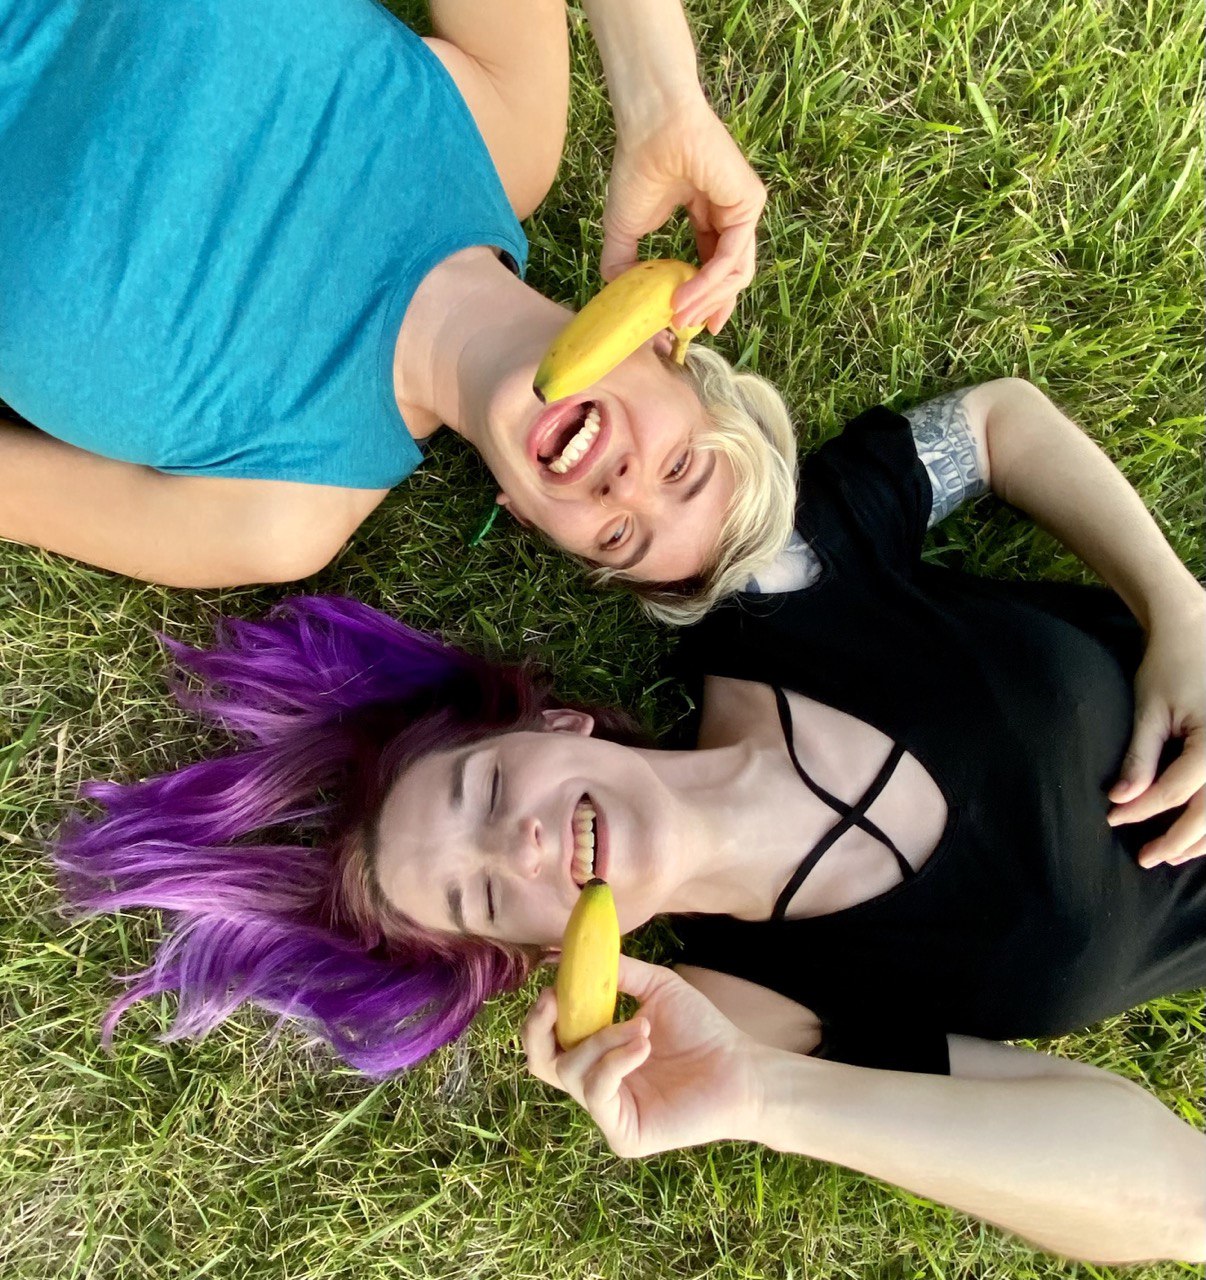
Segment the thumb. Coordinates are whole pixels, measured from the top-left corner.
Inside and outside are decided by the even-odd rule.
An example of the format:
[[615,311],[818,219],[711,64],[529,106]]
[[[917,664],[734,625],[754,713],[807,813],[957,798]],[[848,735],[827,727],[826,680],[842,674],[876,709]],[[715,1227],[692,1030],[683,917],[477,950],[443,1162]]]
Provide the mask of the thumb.
[[1141,708],[1137,715],[1131,740],[1118,779],[1108,793],[1109,799],[1115,803],[1122,803],[1133,799],[1145,792],[1154,780],[1161,752],[1168,735],[1166,717],[1159,713]]
[[639,180],[618,164],[609,181],[603,219],[604,240],[600,265],[602,276],[609,281],[638,262],[638,240],[662,225],[673,211],[676,202],[672,191],[655,182]]
[[605,228],[604,239],[600,263],[600,272],[603,279],[608,283],[636,264],[638,240],[636,236]]
[[660,988],[669,983],[682,980],[668,968],[648,963],[621,953],[619,965],[618,986],[621,991],[644,1003]]

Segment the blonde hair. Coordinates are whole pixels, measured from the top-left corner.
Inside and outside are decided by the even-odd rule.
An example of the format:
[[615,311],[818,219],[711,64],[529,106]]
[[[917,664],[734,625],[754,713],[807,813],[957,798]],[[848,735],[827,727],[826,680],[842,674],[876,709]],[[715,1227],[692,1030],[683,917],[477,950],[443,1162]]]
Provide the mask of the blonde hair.
[[695,577],[676,583],[638,581],[607,567],[593,567],[590,574],[594,584],[620,586],[637,596],[646,612],[659,621],[680,626],[697,621],[721,600],[737,592],[784,549],[793,531],[796,499],[796,438],[786,405],[776,389],[758,374],[735,371],[720,354],[695,344],[688,351],[683,373],[697,394],[708,416],[708,425],[696,440],[697,449],[716,452],[729,460],[735,479],[734,498],[724,518],[713,557]]

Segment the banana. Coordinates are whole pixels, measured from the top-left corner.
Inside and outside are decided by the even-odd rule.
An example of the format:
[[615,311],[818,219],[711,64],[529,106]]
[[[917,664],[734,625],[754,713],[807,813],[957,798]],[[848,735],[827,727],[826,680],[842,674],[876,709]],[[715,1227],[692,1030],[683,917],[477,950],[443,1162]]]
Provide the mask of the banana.
[[696,268],[678,260],[647,260],[629,269],[597,293],[555,338],[541,361],[532,388],[543,404],[578,393],[605,375],[661,330],[670,328],[675,337],[674,360],[682,365],[689,342],[704,326],[674,327],[671,300],[678,287],[696,274]]
[[620,935],[613,895],[607,882],[594,877],[583,888],[572,910],[566,927],[555,985],[557,1003],[556,1038],[563,1049],[571,1049],[590,1035],[609,1025],[614,1015],[617,992],[620,946]]

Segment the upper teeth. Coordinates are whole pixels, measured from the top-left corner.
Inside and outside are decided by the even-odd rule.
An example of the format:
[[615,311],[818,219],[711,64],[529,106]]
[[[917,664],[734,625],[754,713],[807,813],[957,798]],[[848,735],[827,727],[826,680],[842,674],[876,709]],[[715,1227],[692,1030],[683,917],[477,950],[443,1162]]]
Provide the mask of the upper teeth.
[[600,414],[597,406],[592,406],[587,414],[582,426],[567,444],[561,454],[549,464],[550,470],[558,474],[564,474],[584,455],[599,434],[600,426]]
[[595,858],[595,826],[596,813],[592,804],[584,798],[576,805],[572,819],[574,843],[574,851],[571,864],[571,876],[579,886],[585,885],[592,876]]

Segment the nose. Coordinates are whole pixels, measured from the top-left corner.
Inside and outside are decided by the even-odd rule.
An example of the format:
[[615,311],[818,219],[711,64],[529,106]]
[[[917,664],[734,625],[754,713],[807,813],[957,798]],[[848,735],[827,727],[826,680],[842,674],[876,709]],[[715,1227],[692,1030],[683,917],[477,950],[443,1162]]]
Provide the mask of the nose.
[[644,480],[638,460],[632,452],[621,454],[606,471],[599,486],[599,497],[612,505],[624,505],[629,504],[640,495],[644,487]]
[[518,820],[504,834],[499,852],[505,865],[520,878],[530,879],[538,876],[544,858],[543,829],[538,819],[534,817],[526,817]]

